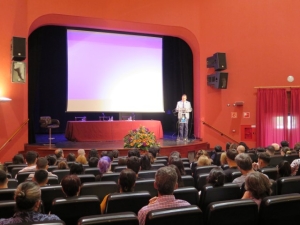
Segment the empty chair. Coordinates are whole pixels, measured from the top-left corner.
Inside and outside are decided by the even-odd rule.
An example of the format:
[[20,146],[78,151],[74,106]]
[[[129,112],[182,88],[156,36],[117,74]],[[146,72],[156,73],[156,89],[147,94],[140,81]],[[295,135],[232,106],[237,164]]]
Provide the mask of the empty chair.
[[195,185],[194,178],[190,175],[182,175],[181,177],[184,184],[184,186],[191,186],[195,187]]
[[200,191],[207,183],[207,178],[209,175],[209,173],[205,173],[203,174],[199,174],[198,178],[197,179],[197,186],[196,186],[198,191]]
[[155,174],[157,170],[147,170],[143,171],[139,171],[138,176],[138,177],[143,178],[155,178]]
[[270,157],[270,160],[269,165],[275,167],[282,161],[285,160],[285,157],[284,157],[280,155],[274,155]]
[[86,196],[81,196],[69,198],[65,199],[66,198],[58,198],[54,199],[52,205],[51,209],[51,213],[56,215],[68,225],[77,224],[77,222],[81,217],[100,214],[100,203],[98,197],[94,195],[84,195]]
[[266,174],[269,178],[270,179],[276,180],[277,178],[277,173],[278,175],[277,168],[275,167],[273,168],[262,168],[261,171],[262,173]]
[[211,203],[217,201],[221,201],[238,199],[241,197],[240,194],[240,187],[236,184],[230,183],[226,183],[222,186],[218,187],[213,187],[212,185],[208,184],[203,187],[201,191],[201,193],[199,205],[203,212],[205,211],[207,206]]
[[119,225],[139,225],[139,222],[137,216],[132,212],[122,212],[118,213],[113,213],[101,215],[87,216],[83,217],[78,220],[78,225],[85,225],[100,224]]
[[11,179],[13,178],[9,179],[8,180],[8,188],[12,188],[13,189],[17,188],[18,184],[18,181],[15,179]]
[[93,174],[95,177],[100,174],[100,172],[98,168],[96,167],[94,168],[85,168],[85,174]]
[[165,164],[163,165],[167,166],[167,160],[165,159],[156,159],[154,162],[154,164]]
[[277,180],[277,194],[279,195],[293,193],[300,193],[300,176],[293,176],[289,177],[282,177]]
[[164,164],[160,163],[155,163],[151,165],[151,170],[158,170],[160,168],[166,166]]
[[144,206],[148,204],[151,197],[149,192],[145,191],[140,191],[142,192],[119,193],[114,193],[109,195],[107,199],[106,208],[106,212],[104,213],[113,213],[129,211],[137,214],[140,209]]
[[152,179],[144,179],[136,180],[135,184],[134,191],[148,191],[150,193],[151,197],[157,196],[157,191],[154,187],[154,183],[155,179],[154,178]]
[[81,183],[90,182],[95,182],[95,176],[92,174],[79,174],[81,175],[77,175],[80,179]]
[[263,199],[260,206],[259,215],[259,220],[260,224],[264,225],[285,224],[292,224],[298,221],[299,217],[300,199],[300,195],[298,194],[285,194],[287,195],[282,195],[270,196]]
[[100,202],[102,202],[103,199],[107,194],[116,192],[118,191],[118,187],[115,181],[100,181],[98,182],[91,182],[83,183],[80,190],[80,195],[95,195],[98,197]]
[[104,173],[101,178],[101,181],[113,181],[117,183],[118,183],[118,181],[120,173]]
[[249,199],[236,199],[238,200],[221,201],[213,202],[208,205],[204,219],[206,221],[206,225],[217,225],[221,224],[228,225],[241,225],[239,224],[247,225],[251,225],[258,224],[258,206],[253,200]]
[[17,174],[17,178],[18,184],[22,183],[23,182],[27,179],[30,174],[34,174],[34,172],[21,172]]
[[191,168],[187,167],[184,167],[184,172],[185,170],[186,175],[192,175],[192,171]]
[[52,172],[54,170],[58,169],[58,167],[56,166],[48,166],[48,167],[47,171]]
[[0,218],[8,218],[13,217],[13,216],[15,212],[15,207],[16,203],[15,200],[7,200],[3,201],[0,201]]
[[41,116],[40,119],[40,124],[41,128],[47,128],[49,132],[49,147],[51,147],[52,139],[55,139],[53,138],[52,137],[52,129],[57,128],[59,128],[60,124],[59,120],[55,119],[53,119],[49,116]]
[[190,163],[185,161],[183,163],[184,167],[190,168]]
[[47,184],[52,185],[58,185],[59,183],[58,178],[53,176],[48,176],[48,180]]
[[43,204],[44,208],[44,212],[47,214],[48,214],[50,210],[52,205],[52,201],[56,198],[64,197],[65,196],[60,185],[55,185],[51,186],[47,186],[41,187],[41,197]]
[[14,200],[14,196],[15,188],[8,188],[6,189],[0,189],[0,201],[7,200]]
[[9,164],[7,167],[7,172],[12,173],[12,169],[16,167],[18,167],[23,168],[27,166],[27,164]]
[[59,182],[60,183],[62,179],[63,178],[68,175],[69,175],[70,171],[69,169],[56,169],[58,170],[53,170],[52,173],[56,175],[57,175]]
[[177,189],[175,189],[173,195],[174,193],[175,198],[178,199],[184,200],[188,202],[192,205],[198,205],[199,203],[199,197],[198,190],[194,187],[181,187]]
[[149,211],[146,217],[145,224],[146,225],[163,225],[167,224],[178,225],[186,224],[193,225],[199,225],[203,224],[203,216],[202,212],[197,206],[193,205],[189,206],[187,206],[172,208],[162,209]]
[[119,172],[118,173],[122,171],[122,170],[127,168],[127,166],[115,166],[113,171],[115,172]]

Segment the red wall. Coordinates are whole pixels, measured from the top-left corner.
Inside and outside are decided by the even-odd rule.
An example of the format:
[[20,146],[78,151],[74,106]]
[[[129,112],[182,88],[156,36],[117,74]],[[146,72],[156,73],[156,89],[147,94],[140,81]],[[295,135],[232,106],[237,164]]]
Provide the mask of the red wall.
[[[61,0],[44,1],[26,0],[22,1],[12,0],[0,2],[0,30],[1,34],[0,45],[0,95],[12,98],[12,102],[0,103],[0,147],[9,138],[28,117],[27,112],[27,84],[19,84],[11,83],[10,76],[10,41],[13,36],[20,36],[28,38],[30,32],[42,25],[53,24],[142,32],[171,35],[184,39],[192,49],[194,58],[195,134],[212,145],[220,144],[224,145],[228,140],[209,128],[201,124],[201,120],[205,121],[236,140],[240,141],[240,125],[255,124],[255,114],[256,86],[298,85],[300,77],[296,75],[300,68],[296,61],[299,50],[298,40],[300,29],[296,22],[300,20],[300,15],[296,10],[300,7],[300,2],[295,0],[266,0],[262,1],[212,0],[190,0],[186,1],[178,0],[169,1],[165,0],[141,1],[95,0],[84,1],[74,0]],[[206,69],[206,57],[218,52],[226,52],[229,77],[227,90],[216,90],[206,85],[206,76],[214,71]],[[0,161],[10,160],[15,153],[22,149],[27,140],[27,125],[0,153]],[[234,101],[244,101],[244,107],[232,107]],[[286,79],[291,73],[295,78],[294,84],[288,83]],[[243,111],[250,112],[250,119],[241,118]],[[238,119],[232,119],[230,114],[234,111],[238,112]],[[247,142],[251,147],[255,147],[255,142]]]

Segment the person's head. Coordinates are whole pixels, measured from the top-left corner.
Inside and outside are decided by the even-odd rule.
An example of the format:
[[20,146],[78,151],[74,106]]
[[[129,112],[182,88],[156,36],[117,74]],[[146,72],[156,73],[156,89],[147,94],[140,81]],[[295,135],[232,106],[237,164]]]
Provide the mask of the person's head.
[[213,185],[215,187],[221,186],[224,185],[225,181],[225,174],[223,170],[219,167],[215,168],[213,168],[210,172],[208,177],[207,178],[207,183]]
[[237,155],[238,155],[238,151],[235,149],[228,149],[226,152],[226,156],[227,162],[234,162]]
[[241,153],[245,153],[245,147],[243,145],[239,145],[237,148],[237,152],[240,154]]
[[146,155],[142,155],[140,158],[140,164],[141,170],[149,170],[151,169],[151,165],[150,158],[148,155],[149,154],[145,154]]
[[220,145],[216,145],[214,149],[216,152],[221,152],[222,151],[222,147]]
[[165,166],[158,169],[155,175],[155,179],[154,186],[158,191],[158,195],[172,195],[175,189],[177,189],[178,185],[177,180],[178,182],[178,179],[177,174],[175,169],[169,166]]
[[280,148],[279,144],[275,143],[270,144],[274,147],[275,151],[275,152],[280,150]]
[[88,163],[86,157],[84,155],[80,155],[76,158],[76,162],[83,164],[87,164]]
[[282,161],[278,164],[277,168],[278,172],[278,177],[286,177],[291,176],[291,167],[288,161]]
[[67,157],[67,162],[75,162],[76,159],[75,154],[71,153],[69,153]]
[[100,158],[98,162],[98,168],[100,172],[100,174],[103,174],[109,171],[110,170],[111,162],[110,158],[108,156],[104,156]]
[[36,165],[36,169],[39,170],[47,170],[48,168],[48,161],[45,157],[41,157],[37,159]]
[[265,167],[269,165],[271,159],[270,155],[266,152],[261,152],[263,153],[259,153],[258,156],[258,167],[261,168]]
[[225,147],[226,151],[230,148],[231,143],[229,142],[227,142]]
[[88,162],[90,168],[91,167],[97,167],[98,163],[98,158],[96,157],[91,157]]
[[110,159],[112,162],[114,158],[113,155],[112,151],[108,151],[107,154],[107,155]]
[[284,156],[292,154],[291,153],[291,151],[289,147],[285,147],[281,148],[281,155]]
[[132,149],[128,151],[128,157],[135,156],[139,158],[140,157],[140,153],[138,149]]
[[108,151],[101,151],[101,157],[106,156],[108,155]]
[[16,154],[12,159],[12,163],[15,164],[24,164],[25,162],[24,163],[24,158],[22,154]]
[[28,151],[26,154],[25,159],[27,163],[29,166],[32,165],[36,164],[36,159],[37,161],[38,156],[37,152],[33,151]]
[[159,148],[157,147],[152,147],[150,148],[149,149],[149,153],[154,157],[152,158],[156,159],[157,154],[159,150]]
[[175,157],[171,157],[169,163],[169,165],[173,164],[174,165],[179,169],[181,175],[185,175],[186,174],[184,168],[183,162],[182,162],[181,158]]
[[45,170],[42,169],[35,171],[33,179],[33,181],[37,182],[39,185],[40,186],[45,186],[47,184],[48,180],[48,172]]
[[121,171],[120,174],[118,182],[119,184],[120,192],[133,192],[134,190],[135,183],[136,179],[136,174],[133,170],[129,169],[125,169]]
[[300,148],[300,142],[296,143],[294,146],[294,150],[298,152],[299,152]]
[[241,142],[238,144],[244,146],[245,150],[246,153],[247,151],[248,153],[249,149],[248,145],[244,142]]
[[[256,149],[256,153],[259,153],[266,152],[266,149],[262,147],[257,147]],[[269,155],[270,155],[270,154],[269,153]]]
[[57,159],[56,155],[52,154],[54,155],[48,155],[47,158],[47,162],[49,166],[51,166],[56,165],[57,161]]
[[274,155],[275,151],[275,149],[273,145],[270,145],[266,147],[266,151],[270,156]]
[[97,150],[95,149],[91,149],[88,154],[87,160],[88,158],[88,161],[91,157],[95,157],[99,159],[99,154]]
[[281,145],[282,149],[284,147],[289,147],[289,142],[285,140],[281,141]]
[[58,164],[57,168],[60,169],[69,169],[68,164],[64,161],[60,161]]
[[229,147],[229,149],[233,149],[231,148],[236,149],[238,148],[236,147],[240,146],[236,143],[231,143]]
[[187,100],[187,96],[188,95],[184,94],[182,96],[182,101],[186,101]]
[[85,157],[85,150],[83,149],[78,149],[78,157],[80,155],[84,155]]
[[241,153],[236,156],[235,161],[236,162],[239,169],[243,174],[243,172],[246,173],[252,170],[252,160],[250,156],[247,154],[245,153]]
[[140,160],[139,158],[135,156],[132,156],[128,158],[127,161],[127,167],[128,169],[132,169],[137,175],[140,170]]
[[123,157],[125,158],[122,157],[118,159],[118,164],[119,166],[123,166],[124,164],[124,166],[127,165],[127,158]]
[[64,154],[62,149],[60,148],[59,148],[55,150],[55,154],[57,159],[61,159],[64,158]]
[[119,156],[119,151],[117,150],[112,150],[113,159],[114,158],[118,158]]
[[81,182],[77,175],[66,175],[61,181],[62,190],[66,196],[67,197],[69,197],[78,196],[80,191],[81,186]]
[[257,199],[261,199],[265,197],[270,195],[272,191],[271,190],[271,185],[270,181],[263,173],[257,172],[250,172],[252,173],[248,173],[245,179],[245,189],[250,192],[253,198]]
[[0,170],[0,188],[8,188],[7,184],[8,186],[8,180],[6,172],[4,170]]
[[220,160],[220,164],[223,165],[228,164],[227,155],[226,157],[226,152],[222,152],[224,153],[221,153]]
[[169,161],[171,157],[176,157],[181,158],[181,156],[180,152],[176,151],[172,151],[169,156]]
[[15,192],[14,198],[16,202],[16,211],[22,212],[31,211],[38,211],[41,201],[41,192],[40,187],[36,182],[30,181],[26,181],[18,185]]
[[184,187],[184,183],[182,179],[181,174],[177,166],[173,164],[168,165],[176,170],[177,178],[178,187]]
[[84,169],[82,164],[80,163],[74,162],[74,163],[70,165],[70,175],[75,174],[84,174]]
[[206,156],[205,155],[201,155],[198,159],[197,164],[198,166],[202,166],[211,165],[211,159],[210,159]]

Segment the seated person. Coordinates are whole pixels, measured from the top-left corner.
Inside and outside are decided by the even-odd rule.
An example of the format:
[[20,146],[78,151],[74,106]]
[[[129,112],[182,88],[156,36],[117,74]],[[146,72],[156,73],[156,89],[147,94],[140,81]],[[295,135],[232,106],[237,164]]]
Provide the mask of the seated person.
[[181,157],[181,156],[180,152],[176,151],[172,151],[174,152],[171,152],[168,159],[168,164],[172,157],[182,158]]
[[235,157],[235,161],[237,165],[238,168],[242,174],[240,177],[235,178],[232,182],[237,184],[241,187],[242,185],[245,181],[245,179],[248,173],[253,172],[254,172],[253,168],[252,167],[252,160],[250,156],[248,154],[244,153],[240,153]]
[[75,162],[76,160],[75,154],[71,153],[69,153],[67,157],[67,162]]
[[275,143],[270,144],[274,147],[275,151],[274,150],[274,155],[280,155],[281,153],[280,152],[280,148],[279,144]]
[[85,156],[84,155],[80,155],[76,158],[76,162],[79,163],[83,164],[87,164],[88,162]]
[[292,153],[296,153],[288,147],[282,147],[280,152],[282,156],[288,156],[292,154]]
[[281,148],[288,147],[289,149],[289,142],[285,140],[284,140],[282,141],[281,142]]
[[[98,159],[99,159],[99,154],[97,150],[95,149],[91,149],[88,154],[87,160],[88,160],[89,162],[90,158],[94,157]],[[98,163],[98,160],[97,161]]]
[[220,145],[216,145],[214,149],[211,153],[210,157],[212,161],[213,164],[216,165],[217,165],[217,152],[222,152],[222,147]]
[[94,168],[92,167],[96,168],[98,164],[98,158],[96,157],[90,157],[88,163],[90,168]]
[[249,173],[248,173],[245,179],[245,190],[246,190],[242,198],[243,199],[252,199],[258,206],[259,208],[262,199],[265,197],[270,196],[272,191],[271,188],[271,183],[269,179],[263,174],[259,172],[251,172]]
[[132,149],[128,151],[128,158],[132,156],[135,156],[139,158],[140,156],[140,151],[137,149]]
[[[36,164],[38,157],[38,156],[37,152],[33,151],[28,151],[26,154],[25,158],[27,165],[28,166],[24,168],[19,171],[20,172],[24,172],[35,171],[36,169]],[[15,179],[17,176],[16,174],[16,176]]]
[[[58,178],[56,177],[58,176],[52,173],[47,171],[48,167],[48,162],[46,158],[45,157],[41,157],[37,159],[36,166],[35,170],[45,170],[48,174],[48,176],[54,177]],[[30,178],[34,177],[34,173],[33,173],[28,176]]]
[[43,214],[39,212],[41,201],[41,191],[39,186],[36,182],[29,181],[19,184],[15,192],[15,196],[14,198],[16,202],[16,212],[13,217],[6,219],[0,219],[0,224],[10,224],[27,223],[36,222],[51,221],[60,220],[59,216],[53,215]]
[[300,151],[297,153],[299,154],[299,158],[292,161],[291,166],[290,164],[292,173],[291,175],[293,176],[296,175],[299,169],[300,161]]
[[8,188],[8,180],[7,175],[5,171],[0,169],[0,189],[7,188]]
[[292,172],[291,167],[289,163],[290,162],[283,160],[285,161],[282,161],[278,164],[277,169],[278,174],[277,175],[277,179],[281,177],[287,177],[291,176]]
[[127,158],[124,158],[122,157],[118,159],[118,166],[123,166],[127,165]]
[[100,181],[103,174],[106,173],[112,173],[111,168],[111,161],[109,157],[108,156],[104,156],[100,158],[98,162],[98,166],[99,172],[100,174],[95,177],[96,181]]
[[136,174],[137,179],[142,179],[138,177],[138,172],[139,172],[141,168],[140,164],[140,160],[139,158],[135,156],[132,156],[128,158],[127,161],[127,168],[133,170]]
[[57,161],[66,161],[66,159],[64,157],[64,153],[62,149],[60,148],[59,148],[55,150],[55,155],[57,159]]
[[69,169],[68,165],[65,160],[63,160],[59,162],[57,166],[57,169]]
[[84,174],[84,169],[82,164],[80,163],[74,162],[76,163],[71,164],[70,169],[70,175],[75,175]]
[[184,187],[184,183],[182,179],[181,174],[177,166],[173,164],[169,165],[169,166],[175,169],[177,174],[178,179],[177,184],[178,182],[178,187]]
[[80,149],[76,152],[78,152],[78,156],[82,155],[85,156],[85,150],[84,149]]
[[210,184],[215,187],[223,186],[225,182],[225,176],[224,171],[219,167],[215,167],[217,168],[213,168],[210,172],[208,177],[207,178],[207,184]]
[[114,159],[117,159],[119,156],[119,151],[117,150],[112,150],[112,155]]
[[48,165],[51,166],[53,166],[57,164],[57,159],[56,155],[52,154],[54,155],[49,155],[46,157],[48,161]]
[[22,154],[16,154],[12,159],[12,163],[15,164],[24,164],[25,163],[24,158]]
[[271,168],[273,167],[269,165],[271,159],[270,155],[266,152],[263,152],[258,154],[258,161],[257,163],[253,162],[252,166],[255,171],[261,171],[261,169],[266,168]]
[[[228,164],[226,153],[227,152],[223,152],[222,154],[221,152],[220,161],[220,165],[223,166],[226,164]],[[231,148],[229,149],[234,149],[232,148]]]
[[140,164],[141,170],[151,170],[151,164],[150,159],[148,155],[149,154],[144,154],[146,155],[142,155],[140,158]]
[[160,148],[159,147],[151,147],[150,149],[149,147],[149,152],[153,157],[153,158],[155,162],[158,152],[159,154]]
[[173,156],[175,157],[171,157],[169,161],[169,165],[170,165],[174,164],[179,170],[181,175],[186,175],[186,172],[185,172],[183,163],[181,159],[182,158],[177,157]]
[[227,161],[229,168],[224,171],[225,177],[225,182],[232,182],[232,173],[234,172],[238,172],[239,170],[237,166],[237,163],[235,162],[235,158],[238,154],[237,150],[235,149],[230,149],[225,153],[226,155]]
[[197,162],[197,166],[204,166],[211,165],[211,161],[212,163],[211,159],[210,159],[206,156],[205,155],[201,155],[198,160]]
[[34,181],[41,187],[43,186],[47,186],[48,180],[48,172],[44,170],[38,170],[34,173],[34,177],[31,179]]
[[147,214],[150,211],[158,209],[162,209],[176,207],[186,206],[191,205],[186,201],[177,199],[176,200],[174,194],[173,196],[173,192],[178,186],[178,182],[177,184],[178,178],[175,169],[169,166],[165,166],[157,170],[155,177],[154,187],[158,190],[158,197],[156,197],[152,198],[147,206],[145,206],[139,210],[138,215],[139,225],[145,225],[145,222]]
[[66,197],[67,198],[77,196],[79,196],[81,186],[81,182],[77,175],[66,175],[61,181],[62,190]]
[[[129,169],[125,169],[120,172],[119,180],[118,178],[119,193],[129,192],[133,192],[134,190],[135,183],[136,179],[136,174],[133,170]],[[100,209],[102,214],[106,213],[105,212],[108,195],[106,195],[103,199],[100,205]]]
[[243,153],[247,152],[246,151],[245,147],[243,145],[239,145],[237,148],[238,154]]
[[268,147],[267,145],[266,152],[267,153],[271,156],[273,156],[275,154],[275,150],[274,146],[270,145]]

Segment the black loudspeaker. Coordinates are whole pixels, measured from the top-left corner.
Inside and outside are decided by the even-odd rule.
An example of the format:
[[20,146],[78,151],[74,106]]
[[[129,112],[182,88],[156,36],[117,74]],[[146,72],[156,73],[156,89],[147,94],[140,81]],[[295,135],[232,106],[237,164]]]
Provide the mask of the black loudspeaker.
[[220,72],[216,72],[215,74],[209,75],[207,77],[207,85],[212,86],[213,86],[218,89],[227,89],[228,79],[228,73]]
[[217,71],[219,71],[227,69],[226,58],[226,54],[224,53],[215,53],[212,57],[208,57],[207,60],[207,68],[213,68]]
[[12,60],[17,61],[23,61],[26,57],[26,38],[17,37],[13,37],[11,43],[11,48]]

